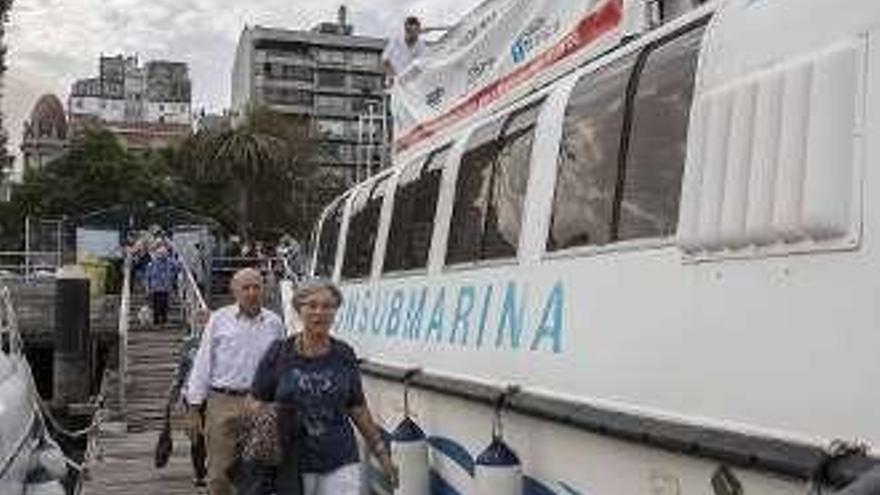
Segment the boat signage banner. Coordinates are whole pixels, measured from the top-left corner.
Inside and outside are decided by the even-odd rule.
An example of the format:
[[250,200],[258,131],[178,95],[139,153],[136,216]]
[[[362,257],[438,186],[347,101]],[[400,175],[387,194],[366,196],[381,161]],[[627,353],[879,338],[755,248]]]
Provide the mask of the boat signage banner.
[[618,43],[625,32],[624,0],[487,0],[436,43],[430,45],[424,56],[414,61],[398,78],[392,90],[392,98],[397,150],[402,151],[482,110],[511,100],[555,78],[578,63],[602,53]]
[[512,280],[470,283],[447,287],[433,285],[398,286],[393,289],[381,287],[345,288],[342,306],[337,314],[336,331],[343,335],[358,336],[367,335],[380,339],[405,341],[416,344],[443,344],[462,348],[559,354],[564,353],[565,337],[565,288],[561,282],[543,287],[528,287],[526,282]]

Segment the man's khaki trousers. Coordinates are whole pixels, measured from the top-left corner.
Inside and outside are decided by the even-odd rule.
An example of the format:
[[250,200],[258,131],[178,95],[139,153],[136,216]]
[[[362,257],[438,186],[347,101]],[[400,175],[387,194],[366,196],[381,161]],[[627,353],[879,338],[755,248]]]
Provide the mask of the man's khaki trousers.
[[208,396],[205,420],[205,432],[207,447],[208,486],[210,495],[233,495],[237,492],[229,476],[229,470],[235,465],[238,458],[238,440],[241,430],[245,411],[246,397],[229,395],[213,392]]

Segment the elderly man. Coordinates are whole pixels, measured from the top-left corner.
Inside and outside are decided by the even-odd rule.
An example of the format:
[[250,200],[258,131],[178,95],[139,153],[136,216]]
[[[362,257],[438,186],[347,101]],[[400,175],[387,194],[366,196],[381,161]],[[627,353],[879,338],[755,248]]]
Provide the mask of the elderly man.
[[278,315],[262,307],[262,276],[254,269],[244,269],[234,275],[231,286],[237,303],[217,310],[211,315],[194,362],[186,390],[192,424],[200,425],[198,411],[205,407],[204,428],[207,443],[208,471],[208,483],[210,495],[230,495],[235,492],[227,471],[237,462],[237,443],[240,425],[247,411],[247,397],[258,365],[264,353],[273,342],[284,337],[285,329]]

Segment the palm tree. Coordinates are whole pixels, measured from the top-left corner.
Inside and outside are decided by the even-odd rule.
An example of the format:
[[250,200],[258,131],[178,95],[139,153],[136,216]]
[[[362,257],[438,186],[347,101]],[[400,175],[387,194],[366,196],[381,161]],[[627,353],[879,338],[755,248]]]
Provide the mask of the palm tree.
[[[278,211],[286,211],[297,177],[310,171],[303,165],[311,152],[307,136],[300,127],[283,116],[259,109],[250,113],[240,126],[225,131],[203,131],[190,138],[181,148],[182,167],[199,181],[225,185],[224,189],[234,202],[236,231],[242,239],[250,239],[256,222],[255,213],[257,206],[267,202]],[[264,214],[268,209],[260,208]]]

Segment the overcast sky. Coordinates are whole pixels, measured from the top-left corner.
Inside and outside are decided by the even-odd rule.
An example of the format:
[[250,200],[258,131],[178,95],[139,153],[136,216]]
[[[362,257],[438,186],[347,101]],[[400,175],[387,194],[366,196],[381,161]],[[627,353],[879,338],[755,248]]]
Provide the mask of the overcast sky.
[[[22,125],[36,100],[42,93],[55,93],[65,104],[70,85],[77,79],[97,75],[98,57],[102,54],[137,54],[143,61],[160,58],[189,62],[193,86],[193,107],[219,111],[229,105],[229,78],[238,36],[245,24],[308,30],[318,22],[335,20],[338,7],[344,2],[321,0],[15,0],[7,29],[8,63],[3,102],[6,129],[10,132],[10,151],[17,155]],[[357,33],[385,37],[398,32],[403,19],[410,14],[422,16],[424,25],[450,25],[478,4],[480,0],[350,0],[345,2]]]

